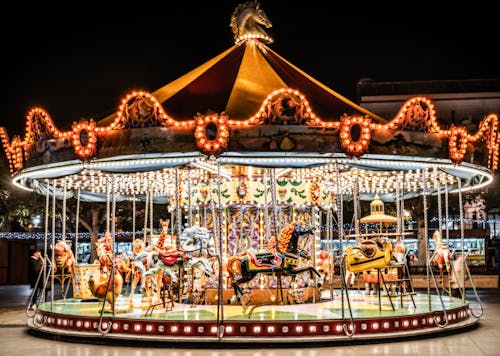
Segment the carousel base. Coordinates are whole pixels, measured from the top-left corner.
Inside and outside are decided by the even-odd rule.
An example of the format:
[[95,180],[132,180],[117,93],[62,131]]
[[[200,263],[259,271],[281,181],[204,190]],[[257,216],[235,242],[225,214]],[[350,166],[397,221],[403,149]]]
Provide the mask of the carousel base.
[[273,304],[250,306],[244,311],[241,305],[228,305],[160,304],[153,308],[139,295],[128,297],[120,296],[116,303],[115,313],[106,310],[101,314],[102,302],[87,300],[69,299],[40,303],[27,321],[27,326],[38,334],[85,339],[85,342],[112,340],[144,340],[165,343],[278,343],[303,343],[326,342],[379,341],[411,337],[430,336],[450,331],[465,331],[479,322],[479,318],[474,316],[469,303],[459,298],[416,293],[413,297],[415,305],[409,295],[401,298],[365,294],[358,290],[348,290],[348,297],[336,289],[332,300],[302,304]]

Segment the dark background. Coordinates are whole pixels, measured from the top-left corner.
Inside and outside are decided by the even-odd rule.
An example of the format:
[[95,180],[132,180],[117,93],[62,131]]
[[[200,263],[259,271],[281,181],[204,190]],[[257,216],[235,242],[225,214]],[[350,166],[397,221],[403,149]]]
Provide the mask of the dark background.
[[[25,116],[32,107],[39,106],[48,111],[59,129],[65,130],[81,118],[98,117],[116,110],[122,97],[137,88],[151,92],[200,65],[233,45],[233,37],[229,24],[232,12],[241,1],[181,2],[164,1],[158,4],[144,2],[124,3],[71,2],[55,5],[45,3],[13,3],[10,10],[3,10],[0,21],[3,71],[1,91],[0,126],[6,127],[10,136],[24,133]],[[498,12],[493,8],[494,2],[473,2],[463,6],[457,3],[392,1],[372,2],[294,1],[260,0],[261,5],[273,24],[270,32],[276,41],[269,46],[279,54],[318,80],[351,100],[356,101],[356,84],[359,79],[368,77],[378,81],[396,81],[493,78],[500,77]]]

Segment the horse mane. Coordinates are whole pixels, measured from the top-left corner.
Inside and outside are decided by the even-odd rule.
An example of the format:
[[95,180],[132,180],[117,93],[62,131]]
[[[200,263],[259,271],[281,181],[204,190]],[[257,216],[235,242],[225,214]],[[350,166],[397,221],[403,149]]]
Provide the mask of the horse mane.
[[191,237],[194,235],[199,235],[208,236],[208,232],[207,229],[199,226],[192,226],[183,230],[180,239],[180,245],[183,246],[189,239]]
[[232,14],[230,22],[230,26],[234,35],[234,38],[237,40],[240,36],[257,32],[260,33],[265,34],[263,30],[252,21],[249,23],[254,25],[249,28],[247,22],[241,23],[242,15],[247,11],[251,11],[254,17],[259,16],[258,14],[262,11],[260,7],[260,3],[256,0],[252,1],[248,1],[244,3],[239,4],[235,9]]
[[230,24],[230,26],[233,32],[236,37],[239,35],[239,24],[238,22],[239,16],[242,12],[248,8],[253,7],[254,7],[254,2],[252,1],[246,1],[248,2],[238,4],[233,13],[231,17]]
[[295,229],[295,223],[290,223],[289,225],[282,230],[278,237],[278,251],[283,253],[288,251],[287,250],[288,246],[292,236]]

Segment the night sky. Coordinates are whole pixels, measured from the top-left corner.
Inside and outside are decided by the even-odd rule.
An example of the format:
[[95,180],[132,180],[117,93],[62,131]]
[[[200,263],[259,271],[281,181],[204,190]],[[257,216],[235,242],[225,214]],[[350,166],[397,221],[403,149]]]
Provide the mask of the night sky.
[[[24,133],[25,116],[31,107],[40,106],[49,112],[59,129],[68,130],[72,122],[116,111],[122,97],[134,89],[153,91],[200,65],[233,45],[233,35],[229,26],[230,17],[236,5],[244,1],[221,1],[207,2],[182,1],[175,4],[165,0],[158,8],[149,2],[137,2],[133,5],[102,8],[102,3],[72,2],[59,8],[25,3],[14,4],[11,11],[3,11],[1,24],[3,73],[0,113],[0,126],[6,127],[10,136]],[[453,4],[452,8],[434,8],[433,3],[400,1],[390,2],[357,2],[260,0],[261,5],[273,24],[270,33],[276,41],[269,47],[318,80],[351,100],[356,101],[356,82],[366,77],[381,81],[500,78],[498,12],[492,8],[494,2],[473,2],[473,8]]]

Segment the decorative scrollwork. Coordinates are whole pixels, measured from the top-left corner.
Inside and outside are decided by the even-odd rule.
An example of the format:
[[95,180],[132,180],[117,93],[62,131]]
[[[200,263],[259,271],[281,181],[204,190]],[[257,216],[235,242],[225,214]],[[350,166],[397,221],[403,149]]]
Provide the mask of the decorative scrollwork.
[[422,101],[417,101],[408,106],[404,120],[402,124],[403,129],[409,129],[415,131],[426,131],[430,127],[429,123],[430,113],[428,108],[422,105]]
[[161,116],[155,102],[151,98],[150,96],[144,95],[136,95],[130,97],[128,101],[124,103],[121,111],[123,120],[122,120],[124,128],[131,128],[152,127],[161,125]]
[[229,139],[228,116],[224,114],[219,115],[211,115],[207,116],[199,115],[195,118],[195,124],[196,126],[194,134],[197,146],[197,147],[201,149],[204,154],[218,156],[227,148]]
[[23,147],[22,142],[20,136],[17,135],[13,137],[10,150],[10,156],[13,163],[14,168],[17,170],[21,170],[23,167]]
[[84,160],[91,158],[95,154],[96,150],[97,137],[96,132],[96,123],[91,119],[90,121],[74,122],[72,126],[73,133],[72,135],[74,151],[77,156]]
[[321,193],[321,189],[320,185],[316,182],[312,181],[314,182],[311,182],[309,188],[310,190],[311,202],[314,204],[318,203],[320,198]]
[[450,159],[454,162],[458,164],[462,161],[465,155],[467,147],[468,141],[467,129],[464,127],[460,127],[452,126],[450,129],[449,145],[449,149]]
[[26,129],[26,134],[24,140],[24,142],[28,143],[48,139],[52,137],[60,137],[63,135],[55,126],[52,119],[48,113],[44,110],[40,108],[34,108],[30,110],[27,116]]
[[303,124],[306,120],[308,116],[304,114],[306,113],[304,101],[300,97],[289,92],[284,92],[271,98],[267,103],[265,112],[263,115],[264,121],[269,124],[289,125],[290,124]]
[[[370,126],[371,120],[368,116],[364,117],[360,116],[352,116],[344,115],[340,121],[340,133],[339,135],[342,148],[350,157],[358,157],[364,154],[368,150],[371,139],[371,133]],[[360,132],[355,135],[359,137],[353,137],[353,132],[357,127]]]

